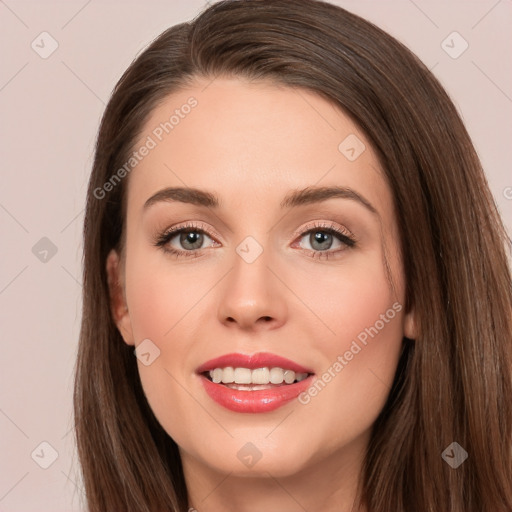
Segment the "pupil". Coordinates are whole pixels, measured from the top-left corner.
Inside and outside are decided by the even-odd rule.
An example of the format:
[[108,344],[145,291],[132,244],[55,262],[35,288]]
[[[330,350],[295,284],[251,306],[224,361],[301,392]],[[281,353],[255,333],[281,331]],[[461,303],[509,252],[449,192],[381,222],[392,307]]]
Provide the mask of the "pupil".
[[[314,233],[313,243],[311,243],[311,244],[313,248],[324,249],[329,249],[332,244],[332,239],[329,237],[333,237],[330,234],[321,232],[318,232]],[[315,243],[321,244],[320,245],[320,247],[315,247]]]
[[[202,244],[202,234],[194,232],[190,232],[186,233],[182,233],[181,237],[180,238],[180,243],[182,243],[184,247],[187,247],[187,244],[189,244],[189,248],[194,249],[199,248]],[[191,244],[194,247],[190,247]]]

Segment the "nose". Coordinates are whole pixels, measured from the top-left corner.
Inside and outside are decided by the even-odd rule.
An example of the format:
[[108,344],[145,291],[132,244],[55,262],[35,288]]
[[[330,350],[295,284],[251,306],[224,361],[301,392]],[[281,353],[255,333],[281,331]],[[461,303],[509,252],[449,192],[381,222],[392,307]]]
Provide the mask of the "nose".
[[254,261],[250,264],[236,254],[235,256],[232,269],[223,281],[219,303],[218,316],[220,322],[231,328],[237,328],[247,331],[256,331],[276,329],[286,321],[287,309],[283,286],[269,267],[269,263],[265,251]]

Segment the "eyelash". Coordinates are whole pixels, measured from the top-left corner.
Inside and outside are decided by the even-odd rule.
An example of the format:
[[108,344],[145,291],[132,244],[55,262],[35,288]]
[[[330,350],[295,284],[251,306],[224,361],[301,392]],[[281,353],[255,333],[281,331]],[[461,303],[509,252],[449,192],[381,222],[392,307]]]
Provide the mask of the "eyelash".
[[[312,232],[317,231],[329,234],[335,237],[347,247],[333,251],[323,251],[304,249],[314,258],[327,260],[337,254],[347,249],[355,247],[357,242],[354,236],[347,231],[341,230],[331,223],[325,223],[317,222],[310,226],[307,226],[304,230],[293,236],[302,238],[306,235]],[[166,253],[176,257],[190,257],[194,258],[200,256],[199,249],[184,251],[176,249],[167,245],[171,239],[180,234],[192,232],[205,234],[213,239],[213,236],[206,227],[193,222],[189,222],[184,225],[172,228],[156,236],[154,241],[154,245],[160,248]]]

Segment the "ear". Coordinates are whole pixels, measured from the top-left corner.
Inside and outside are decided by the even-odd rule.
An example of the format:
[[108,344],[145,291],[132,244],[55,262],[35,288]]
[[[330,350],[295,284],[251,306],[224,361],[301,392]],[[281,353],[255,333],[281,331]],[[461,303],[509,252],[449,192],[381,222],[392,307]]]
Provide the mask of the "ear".
[[111,313],[115,323],[125,342],[129,345],[134,345],[134,339],[129,312],[127,307],[124,288],[124,278],[122,265],[118,254],[113,248],[107,256],[106,265],[110,295],[110,305]]
[[418,337],[418,326],[414,309],[413,307],[411,310],[404,315],[403,324],[404,336],[409,339],[414,340]]

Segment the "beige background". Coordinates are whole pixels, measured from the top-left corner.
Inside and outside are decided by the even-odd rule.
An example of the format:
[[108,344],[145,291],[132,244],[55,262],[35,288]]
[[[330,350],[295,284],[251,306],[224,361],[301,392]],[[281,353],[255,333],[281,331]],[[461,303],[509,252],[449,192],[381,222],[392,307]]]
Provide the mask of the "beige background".
[[[85,510],[80,505],[82,490],[73,443],[71,407],[72,377],[81,313],[81,236],[85,193],[98,123],[113,86],[135,55],[168,26],[190,19],[204,6],[203,0],[177,1],[28,1],[0,0],[0,37],[3,57],[0,72],[1,165],[0,214],[1,241],[0,290],[1,337],[0,391],[0,512]],[[450,1],[404,0],[390,1],[342,0],[334,2],[376,23],[410,47],[439,78],[455,102],[466,123],[484,165],[493,192],[510,233],[512,229],[511,116],[512,109],[511,44],[512,1],[508,0]],[[59,47],[45,59],[39,55],[52,49],[52,37]],[[470,46],[457,58],[452,58],[465,46],[464,39]]]

